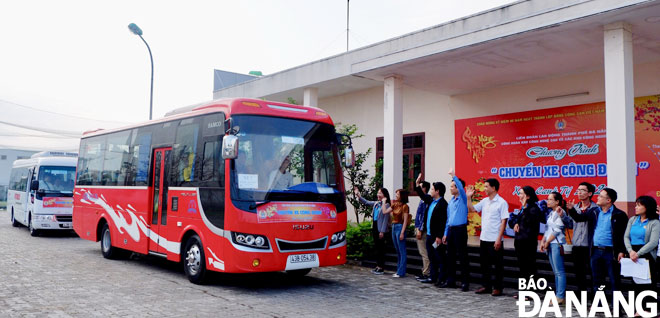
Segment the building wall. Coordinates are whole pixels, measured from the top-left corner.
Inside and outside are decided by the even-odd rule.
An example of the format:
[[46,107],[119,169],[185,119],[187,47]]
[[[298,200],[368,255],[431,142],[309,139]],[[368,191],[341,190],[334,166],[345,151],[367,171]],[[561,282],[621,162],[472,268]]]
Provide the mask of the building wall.
[[9,180],[12,166],[13,162],[19,158],[28,158],[36,152],[32,151],[28,151],[5,149],[0,149],[0,201],[6,201],[7,187]]
[[[443,181],[446,185],[449,180],[447,172],[449,168],[453,163],[453,157],[445,149],[451,146],[453,138],[447,135],[453,125],[453,117],[446,114],[449,108],[449,97],[420,90],[404,85],[403,96],[404,113],[403,118],[403,134],[425,132],[425,178],[434,181]],[[383,136],[383,88],[380,87],[340,96],[319,100],[319,106],[328,112],[336,123],[347,124],[356,124],[358,128],[358,133],[366,135],[353,141],[355,151],[364,152],[371,147],[373,151],[367,160],[366,166],[372,175],[374,173],[376,138]],[[418,197],[410,197],[410,206],[411,210],[416,210],[419,201]],[[349,205],[349,219],[355,220],[353,208]],[[392,195],[394,189],[388,189]]]
[[[459,119],[590,103],[605,101],[604,71],[601,69],[588,72],[544,79],[451,96],[447,96],[417,89],[404,85],[403,96],[404,113],[403,118],[403,134],[425,132],[426,149],[425,154],[425,179],[431,181],[441,181],[449,186],[450,179],[447,170],[454,165],[454,120]],[[383,136],[383,88],[380,87],[319,100],[319,106],[330,114],[336,123],[358,125],[358,131],[366,136],[354,141],[354,149],[359,152],[365,152],[369,147],[373,149],[366,166],[373,175],[374,170],[376,138]],[[660,94],[660,60],[635,65],[635,96],[643,96]],[[536,102],[538,98],[556,96],[589,91],[588,95],[553,99]],[[411,211],[415,211],[419,200],[413,196],[410,205]],[[349,219],[354,220],[353,208],[349,206]],[[448,192],[444,198],[450,198]]]

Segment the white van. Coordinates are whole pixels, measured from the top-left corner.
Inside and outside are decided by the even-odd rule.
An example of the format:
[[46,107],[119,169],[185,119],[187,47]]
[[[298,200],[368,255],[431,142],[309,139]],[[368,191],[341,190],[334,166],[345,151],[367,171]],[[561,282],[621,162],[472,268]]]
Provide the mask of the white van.
[[72,230],[73,191],[77,161],[77,153],[53,152],[41,152],[31,156],[31,158],[16,160],[13,164],[7,195],[7,209],[10,213],[12,225],[16,227],[22,224],[27,226],[32,236],[37,236],[40,230]]

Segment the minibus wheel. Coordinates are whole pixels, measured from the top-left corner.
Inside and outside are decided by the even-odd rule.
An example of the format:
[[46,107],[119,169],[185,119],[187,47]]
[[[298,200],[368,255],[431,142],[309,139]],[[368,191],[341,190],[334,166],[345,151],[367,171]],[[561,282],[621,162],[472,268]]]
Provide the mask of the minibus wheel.
[[190,282],[197,284],[203,284],[206,274],[205,253],[201,241],[198,235],[192,235],[186,243],[182,260],[185,273]]
[[39,235],[39,231],[36,229],[35,229],[33,225],[31,213],[29,214],[28,223],[28,229],[31,236],[35,237]]
[[20,224],[19,223],[15,218],[14,214],[14,210],[12,207],[11,216],[11,222],[13,227],[19,227]]
[[117,259],[122,257],[125,251],[111,245],[111,232],[107,223],[103,225],[101,233],[101,237],[100,241],[102,254],[104,258],[109,259]]

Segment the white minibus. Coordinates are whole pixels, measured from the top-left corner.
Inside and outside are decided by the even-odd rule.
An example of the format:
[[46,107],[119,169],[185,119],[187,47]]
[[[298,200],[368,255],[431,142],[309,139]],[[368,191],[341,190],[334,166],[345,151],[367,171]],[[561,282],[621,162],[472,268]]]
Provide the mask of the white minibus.
[[27,226],[32,236],[37,236],[40,230],[72,230],[73,191],[77,161],[77,154],[65,152],[51,152],[42,152],[32,155],[30,159],[20,159],[15,161],[12,168],[7,195],[7,210],[10,214],[12,225],[16,227],[22,225]]

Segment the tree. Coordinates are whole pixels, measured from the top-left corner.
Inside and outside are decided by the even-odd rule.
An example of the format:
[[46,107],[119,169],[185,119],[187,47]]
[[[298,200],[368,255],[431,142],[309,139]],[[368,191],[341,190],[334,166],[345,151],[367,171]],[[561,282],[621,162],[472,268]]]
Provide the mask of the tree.
[[[371,192],[367,185],[369,175],[368,170],[363,168],[365,162],[372,150],[371,148],[368,148],[366,152],[362,153],[355,152],[355,164],[349,168],[345,168],[345,172],[344,177],[349,180],[352,186],[347,188],[346,195],[347,199],[354,209],[357,222],[360,223],[360,215],[364,215],[364,218],[371,217],[371,208],[360,203],[358,197],[353,193],[353,188],[357,187],[361,194],[367,198],[371,198]],[[338,132],[348,136],[353,140],[363,137],[365,135],[357,133],[358,127],[354,124],[342,125],[338,122]],[[341,153],[343,159],[344,150],[342,149]]]

